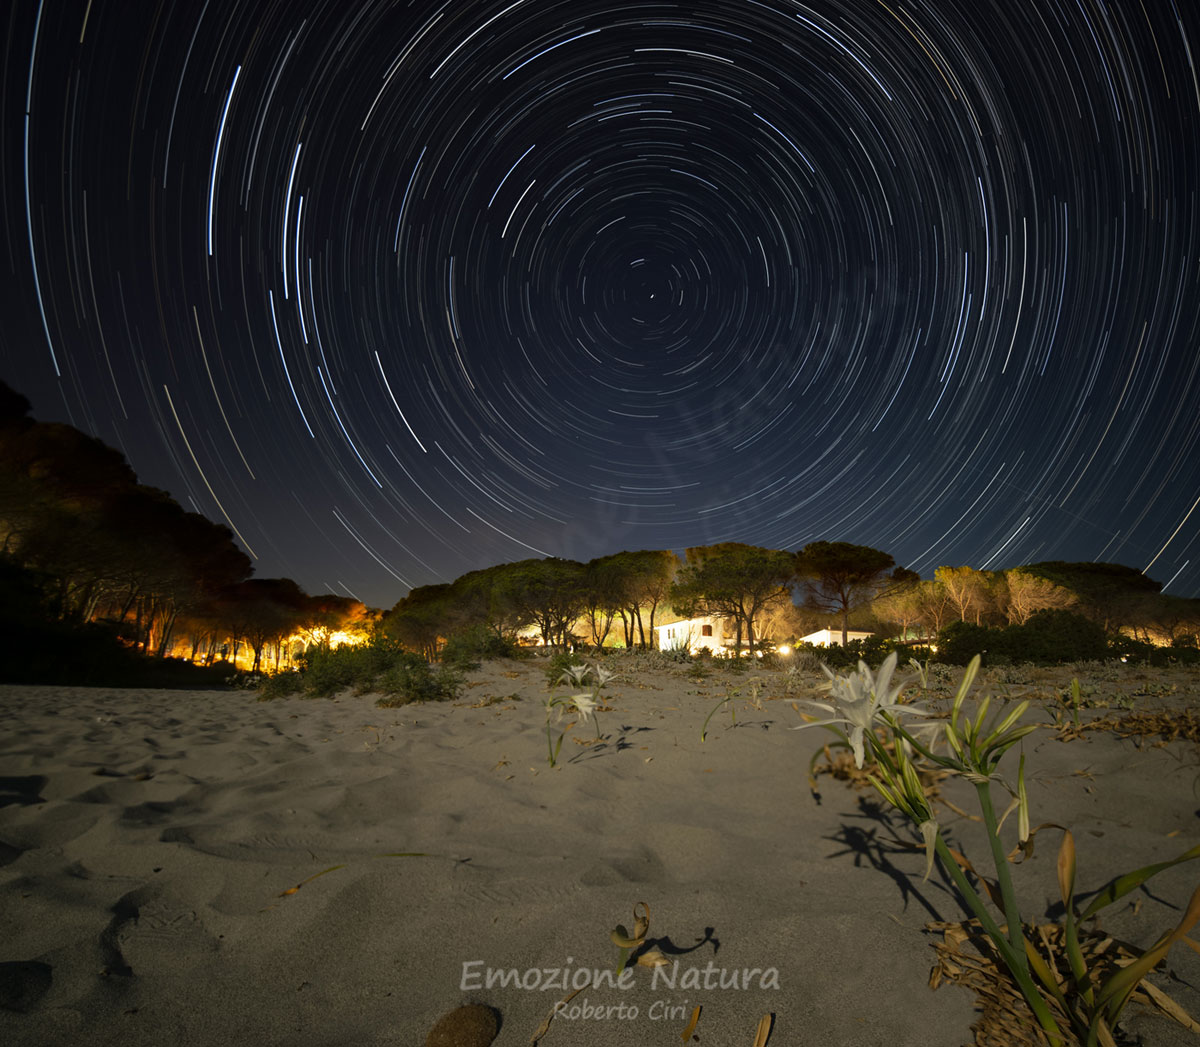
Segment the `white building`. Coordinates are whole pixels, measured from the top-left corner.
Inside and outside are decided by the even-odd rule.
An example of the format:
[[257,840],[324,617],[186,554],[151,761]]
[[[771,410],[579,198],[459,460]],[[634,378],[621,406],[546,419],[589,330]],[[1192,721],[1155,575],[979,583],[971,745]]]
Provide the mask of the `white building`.
[[[842,631],[838,629],[830,629],[826,628],[800,638],[798,644],[809,644],[816,646],[828,647],[842,644]],[[848,630],[846,636],[848,641],[864,640],[874,635],[871,631]]]
[[686,649],[693,655],[706,648],[712,652],[721,652],[727,645],[732,646],[736,638],[736,631],[733,627],[733,623],[721,618],[705,616],[679,621],[665,625],[656,626],[658,648],[663,651]]

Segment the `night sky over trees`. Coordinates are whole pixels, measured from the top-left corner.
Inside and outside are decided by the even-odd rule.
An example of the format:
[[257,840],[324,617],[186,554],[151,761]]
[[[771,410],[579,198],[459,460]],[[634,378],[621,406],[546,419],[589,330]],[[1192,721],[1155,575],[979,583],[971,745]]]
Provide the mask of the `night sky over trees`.
[[68,422],[120,449],[140,478],[234,532],[259,574],[389,607],[408,590],[502,561],[739,541],[789,551],[822,539],[870,544],[927,577],[943,563],[995,569],[1044,560],[1121,562],[1144,570],[1178,596],[1200,595],[1200,8],[1191,0],[889,0],[618,2],[590,0],[321,0],[130,3],[113,0],[10,0],[3,19],[3,321],[0,377],[31,399],[36,418]]

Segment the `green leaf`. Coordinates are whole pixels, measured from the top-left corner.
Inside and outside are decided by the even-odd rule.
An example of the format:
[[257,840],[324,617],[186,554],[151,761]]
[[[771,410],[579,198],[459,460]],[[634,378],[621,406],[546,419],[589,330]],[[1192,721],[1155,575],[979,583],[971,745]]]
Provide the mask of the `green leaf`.
[[1023,701],[1011,712],[1003,720],[988,736],[983,743],[983,748],[988,749],[995,745],[1005,742],[1005,732],[1019,720],[1029,706],[1029,700]]
[[1030,826],[1028,802],[1024,775],[1025,759],[1026,754],[1022,753],[1019,761],[1018,780],[1018,842],[1023,845],[1029,839],[1030,833]]
[[1115,878],[1106,885],[1083,911],[1080,919],[1086,919],[1119,899],[1158,873],[1174,866],[1200,857],[1200,843],[1173,860],[1150,865]]
[[1103,984],[1097,997],[1097,1006],[1103,1006],[1110,1024],[1114,1024],[1128,999],[1138,984],[1167,954],[1173,944],[1182,939],[1200,919],[1200,886],[1194,892],[1182,919],[1174,929],[1136,960],[1116,973]]
[[981,664],[981,656],[977,655],[972,658],[965,672],[958,691],[956,694],[952,708],[950,725],[956,732],[959,713]]
[[1072,833],[1068,830],[1064,830],[1057,861],[1057,874],[1061,897],[1064,905],[1069,912],[1073,906],[1074,885],[1076,874],[1076,852]]

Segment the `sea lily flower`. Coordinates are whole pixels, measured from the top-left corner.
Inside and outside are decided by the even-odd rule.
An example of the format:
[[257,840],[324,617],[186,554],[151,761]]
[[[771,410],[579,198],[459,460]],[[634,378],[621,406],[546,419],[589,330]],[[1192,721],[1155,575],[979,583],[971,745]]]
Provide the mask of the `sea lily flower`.
[[583,686],[585,680],[587,676],[591,671],[591,667],[581,664],[574,664],[564,668],[558,680],[559,683],[572,683],[576,686]]
[[828,679],[833,703],[810,701],[810,705],[832,715],[791,729],[797,730],[809,727],[843,724],[849,728],[848,740],[853,752],[856,767],[862,769],[865,753],[864,737],[867,731],[873,730],[876,721],[886,715],[894,717],[900,714],[923,714],[927,711],[917,706],[900,703],[899,698],[905,686],[903,682],[893,685],[892,680],[898,655],[894,652],[885,659],[877,674],[873,674],[864,662],[860,661],[856,673],[838,676],[822,665]]
[[581,716],[582,720],[586,723],[593,714],[598,704],[598,703],[591,695],[585,694],[576,694],[571,697],[571,703]]
[[592,672],[596,682],[596,689],[602,688],[610,682],[616,675],[615,671],[607,669],[597,665],[592,667]]

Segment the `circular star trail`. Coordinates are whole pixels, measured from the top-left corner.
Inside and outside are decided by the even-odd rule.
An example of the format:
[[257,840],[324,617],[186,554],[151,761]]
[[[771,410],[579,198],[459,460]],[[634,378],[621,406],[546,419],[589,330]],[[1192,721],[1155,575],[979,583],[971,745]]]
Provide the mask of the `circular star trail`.
[[124,3],[15,0],[6,15],[3,113],[6,291],[3,377],[33,400],[37,417],[67,420],[121,448],[141,477],[235,531],[258,570],[388,607],[412,587],[506,560],[545,555],[585,559],[627,548],[675,548],[733,539],[788,550],[820,538],[874,545],[927,576],[941,563],[993,569],[1042,560],[1107,560],[1139,567],[1180,595],[1200,593],[1200,222],[1196,193],[1200,162],[1200,15],[1184,0],[1009,0],[598,2],[594,0]]

